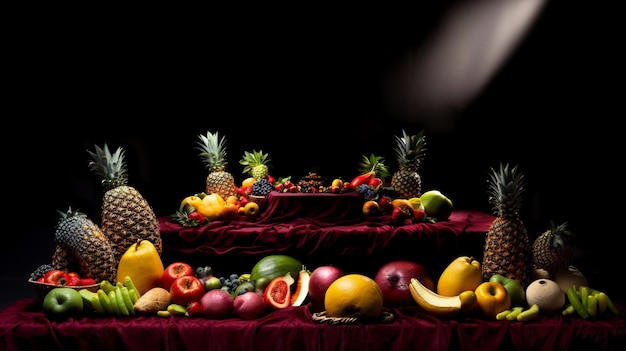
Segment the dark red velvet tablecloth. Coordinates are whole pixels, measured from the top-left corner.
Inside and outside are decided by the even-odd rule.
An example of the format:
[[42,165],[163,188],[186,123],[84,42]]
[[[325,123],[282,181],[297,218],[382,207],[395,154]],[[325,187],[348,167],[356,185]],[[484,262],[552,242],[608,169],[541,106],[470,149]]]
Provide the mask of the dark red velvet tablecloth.
[[213,320],[181,316],[159,317],[84,317],[53,323],[44,317],[39,300],[24,298],[0,312],[0,351],[23,350],[91,350],[251,350],[256,351],[297,350],[383,350],[387,351],[414,350],[533,350],[626,350],[626,311],[620,306],[620,315],[592,320],[584,320],[578,317],[544,316],[536,320],[525,322],[497,321],[474,317],[464,317],[460,319],[441,320],[423,313],[417,306],[386,310],[394,315],[392,323],[360,323],[345,325],[331,325],[314,321],[309,306],[292,307],[268,313],[257,320],[243,320],[236,318]]
[[385,262],[397,259],[407,259],[420,262],[434,271],[439,271],[458,255],[481,257],[484,243],[484,237],[495,216],[476,211],[455,210],[448,220],[435,223],[412,223],[410,219],[401,222],[393,221],[390,215],[367,217],[362,214],[363,201],[356,193],[336,194],[309,194],[271,193],[261,204],[261,215],[255,219],[242,216],[236,221],[216,221],[204,226],[190,228],[171,222],[169,217],[159,217],[163,246],[163,262],[186,261],[194,265],[208,265],[226,272],[249,271],[258,260],[269,254],[286,254],[298,258],[308,267],[330,264],[341,266],[347,270],[371,274]]

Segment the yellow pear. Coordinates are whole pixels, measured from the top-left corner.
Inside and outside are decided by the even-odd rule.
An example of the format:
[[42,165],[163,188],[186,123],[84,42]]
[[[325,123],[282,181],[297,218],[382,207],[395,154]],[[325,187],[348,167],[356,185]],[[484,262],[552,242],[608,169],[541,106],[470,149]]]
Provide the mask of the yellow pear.
[[164,270],[164,266],[157,250],[153,243],[147,240],[142,240],[137,243],[131,245],[120,258],[117,271],[116,282],[121,282],[123,285],[125,276],[129,276],[134,284],[140,295],[151,289],[160,285]]
[[483,281],[481,263],[472,257],[466,256],[459,256],[450,263],[449,264],[440,275],[437,285],[437,294],[444,296],[456,296],[465,291],[474,291]]

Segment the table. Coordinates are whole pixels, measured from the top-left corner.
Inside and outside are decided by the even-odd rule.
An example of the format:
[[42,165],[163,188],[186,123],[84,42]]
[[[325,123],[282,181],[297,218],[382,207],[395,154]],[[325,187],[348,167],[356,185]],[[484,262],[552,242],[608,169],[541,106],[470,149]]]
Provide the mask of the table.
[[0,350],[91,350],[252,350],[256,351],[297,350],[380,350],[391,351],[412,349],[437,350],[577,350],[626,350],[626,310],[619,305],[620,315],[589,321],[577,317],[543,316],[536,320],[525,322],[497,321],[471,316],[458,319],[442,320],[423,313],[416,305],[386,310],[395,316],[391,323],[362,323],[343,325],[331,325],[313,321],[309,305],[288,308],[268,313],[259,319],[248,321],[235,318],[212,320],[200,317],[171,316],[167,318],[154,316],[128,317],[110,317],[88,316],[61,322],[51,322],[44,317],[39,300],[34,299],[22,299],[0,312]]

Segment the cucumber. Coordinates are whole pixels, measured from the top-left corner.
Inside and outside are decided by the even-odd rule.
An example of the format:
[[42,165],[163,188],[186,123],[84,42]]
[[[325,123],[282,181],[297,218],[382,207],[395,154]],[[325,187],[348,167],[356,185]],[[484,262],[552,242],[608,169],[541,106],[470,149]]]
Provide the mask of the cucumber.
[[284,276],[288,271],[295,280],[301,270],[305,269],[300,260],[288,255],[270,255],[262,258],[255,264],[250,273],[250,280],[255,282],[256,289],[264,289],[267,284],[273,279],[280,276]]

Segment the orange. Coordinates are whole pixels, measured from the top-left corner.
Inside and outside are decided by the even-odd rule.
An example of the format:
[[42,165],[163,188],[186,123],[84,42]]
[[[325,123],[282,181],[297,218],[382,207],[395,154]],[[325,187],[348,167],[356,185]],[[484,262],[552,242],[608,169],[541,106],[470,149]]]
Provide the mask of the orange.
[[238,204],[239,200],[237,196],[235,195],[231,195],[227,197],[225,201],[228,204]]
[[365,318],[372,318],[377,317],[381,314],[383,307],[383,296],[382,291],[378,284],[371,278],[361,274],[355,273],[345,275],[337,279],[327,287],[325,298],[325,305],[326,313],[331,317],[342,318],[346,317]]
[[230,221],[235,220],[238,218],[239,214],[239,206],[235,204],[230,203],[226,203],[222,208],[221,215],[221,219],[225,221]]

